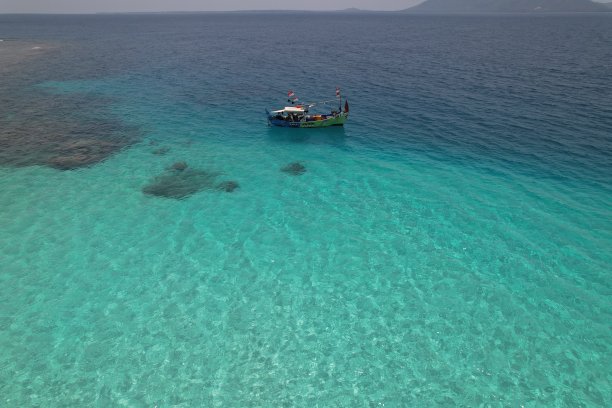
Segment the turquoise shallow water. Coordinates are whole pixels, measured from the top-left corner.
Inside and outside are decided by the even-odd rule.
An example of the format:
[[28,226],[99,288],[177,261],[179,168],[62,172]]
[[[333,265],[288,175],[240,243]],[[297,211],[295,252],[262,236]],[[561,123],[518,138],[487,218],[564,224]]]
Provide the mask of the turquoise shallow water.
[[[605,406],[611,399],[610,275],[612,235],[610,168],[610,111],[605,107],[606,89],[591,101],[576,90],[568,101],[558,95],[573,87],[549,85],[515,92],[540,107],[536,94],[548,91],[549,111],[538,116],[502,109],[512,97],[456,87],[445,100],[425,86],[420,90],[441,105],[435,111],[425,102],[385,127],[367,114],[369,101],[412,101],[393,90],[393,63],[375,87],[359,69],[351,70],[346,82],[363,85],[350,90],[355,114],[345,129],[291,131],[267,128],[262,112],[277,81],[265,80],[265,71],[224,70],[224,62],[241,58],[219,51],[219,70],[189,75],[174,61],[158,57],[175,49],[179,60],[190,59],[170,43],[153,54],[153,68],[132,68],[129,59],[95,72],[88,66],[44,75],[21,90],[51,98],[105,98],[104,108],[89,112],[141,128],[142,138],[98,165],[65,172],[44,166],[0,167],[0,300],[0,405],[9,406],[563,406]],[[146,196],[141,188],[178,160],[194,168],[220,173],[218,180],[236,180],[241,187],[232,193],[206,189],[183,200]],[[51,22],[47,29],[63,41],[74,35],[62,58],[92,41],[88,29],[67,35]],[[300,161],[308,171],[297,177],[280,171],[285,164]],[[569,110],[568,124],[556,115],[567,105],[584,103],[582,114]],[[182,41],[173,20],[155,29]],[[137,30],[146,40],[150,22],[136,19]],[[583,130],[580,141],[572,139],[573,125]],[[341,24],[355,28],[355,17],[346,16]],[[240,92],[243,109],[231,113]],[[151,153],[162,146],[170,149],[164,156]],[[436,79],[450,81],[442,66]],[[132,51],[143,39],[125,42]],[[470,101],[463,110],[451,101]],[[382,28],[375,16],[365,22]],[[262,16],[250,16],[256,28]],[[243,91],[251,80],[256,91]],[[397,118],[396,103],[387,110]],[[491,116],[480,115],[488,104]],[[445,123],[444,114],[458,119]]]

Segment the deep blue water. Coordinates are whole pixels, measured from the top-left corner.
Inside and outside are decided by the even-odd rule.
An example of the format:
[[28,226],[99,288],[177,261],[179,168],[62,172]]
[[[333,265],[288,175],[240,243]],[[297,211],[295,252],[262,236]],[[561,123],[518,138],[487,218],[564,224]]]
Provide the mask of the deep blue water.
[[[585,407],[606,406],[612,399],[612,283],[612,15],[415,16],[382,14],[290,14],[254,14],[43,16],[0,15],[0,51],[8,44],[27,49],[27,56],[0,74],[0,406],[466,406]],[[268,128],[263,109],[283,106],[289,88],[305,100],[330,99],[339,85],[350,102],[351,116],[344,129],[302,130]],[[184,160],[203,190],[180,200],[144,194],[143,188],[174,172],[167,167]],[[62,171],[66,155],[93,151],[104,156],[87,166]],[[279,169],[295,161],[307,167],[303,175],[286,174]],[[230,193],[216,189],[217,182],[236,181],[241,187]],[[15,60],[0,52],[0,70]]]

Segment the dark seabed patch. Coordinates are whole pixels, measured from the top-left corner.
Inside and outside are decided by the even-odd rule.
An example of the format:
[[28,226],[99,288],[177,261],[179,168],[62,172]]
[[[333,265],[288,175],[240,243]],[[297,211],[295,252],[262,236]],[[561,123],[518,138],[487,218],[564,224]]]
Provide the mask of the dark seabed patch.
[[286,165],[281,168],[281,171],[288,174],[297,176],[300,175],[304,174],[306,172],[306,168],[302,163],[298,162],[294,162]]
[[238,188],[239,188],[239,184],[237,182],[233,181],[225,181],[220,183],[219,183],[216,188],[221,191],[230,192],[232,192]]
[[178,199],[186,198],[202,190],[211,190],[215,188],[216,184],[216,179],[221,173],[194,169],[185,169],[181,171],[171,170],[154,178],[152,182],[145,186],[142,190],[144,194],[162,197]]
[[171,168],[173,170],[180,171],[184,171],[188,166],[186,162],[182,161],[181,162],[177,162],[172,165]]
[[141,137],[141,132],[136,126],[128,126],[106,112],[107,102],[90,97],[66,95],[52,97],[48,96],[35,98],[28,101],[22,100],[23,105],[27,105],[6,114],[0,118],[0,165],[17,167],[36,165],[44,165],[63,170],[89,166],[98,163],[135,142]]
[[62,51],[60,43],[51,45],[39,43],[19,41],[0,42],[3,60],[0,69],[2,76],[0,85],[0,166],[20,167],[24,166],[43,165],[62,170],[67,170],[94,165],[141,139],[143,132],[136,126],[127,125],[110,112],[113,99],[89,93],[53,93],[36,85],[49,79],[47,67],[62,61],[58,55]]
[[152,154],[157,155],[166,155],[170,150],[170,148],[168,147],[162,147],[157,149],[156,149],[152,151]]
[[102,161],[109,156],[124,147],[123,144],[116,141],[110,141],[95,139],[79,139],[68,141],[59,146],[57,150],[57,156],[50,157],[47,163],[52,167],[62,170],[69,170],[92,165]]

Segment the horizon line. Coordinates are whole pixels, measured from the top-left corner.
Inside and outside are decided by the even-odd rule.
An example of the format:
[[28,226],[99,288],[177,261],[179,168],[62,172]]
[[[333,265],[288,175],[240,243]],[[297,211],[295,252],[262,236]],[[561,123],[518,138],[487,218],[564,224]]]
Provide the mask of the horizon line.
[[[367,10],[355,8],[350,8],[335,10],[312,10],[286,9],[280,10],[276,9],[224,10],[176,10],[154,11],[98,11],[84,12],[80,11],[70,12],[0,12],[0,15],[114,15],[137,14],[218,14],[241,13],[267,13],[271,14],[286,13],[335,13],[358,14],[365,14],[369,13],[376,14],[406,13],[410,14],[431,15],[450,15],[504,14],[534,15],[543,14],[599,14],[608,12],[612,12],[612,8],[610,11],[535,11],[513,12],[493,12],[489,11],[473,12],[434,12],[430,11],[426,12],[416,10],[410,11],[414,6],[405,9],[395,10]],[[610,3],[598,3],[601,4],[612,4]]]
[[0,12],[0,15],[5,14],[50,14],[67,15],[71,14],[80,15],[111,14],[175,14],[198,13],[279,13],[293,12],[302,13],[383,13],[389,13],[402,12],[409,9],[391,10],[371,10],[357,9],[349,8],[351,9],[327,10],[312,10],[290,9],[260,9],[230,10],[175,10],[153,11],[77,11],[71,12],[65,11],[53,12],[49,11],[45,12]]

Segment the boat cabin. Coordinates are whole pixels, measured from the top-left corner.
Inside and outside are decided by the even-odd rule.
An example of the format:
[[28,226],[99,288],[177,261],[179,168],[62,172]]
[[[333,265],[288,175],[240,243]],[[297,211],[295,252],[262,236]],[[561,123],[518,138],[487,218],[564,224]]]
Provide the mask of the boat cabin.
[[290,106],[283,109],[271,112],[272,118],[278,120],[282,120],[292,122],[298,122],[302,120],[307,112],[302,106]]

